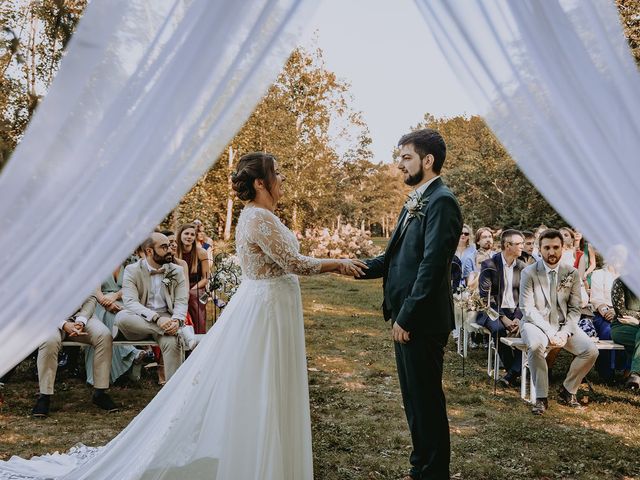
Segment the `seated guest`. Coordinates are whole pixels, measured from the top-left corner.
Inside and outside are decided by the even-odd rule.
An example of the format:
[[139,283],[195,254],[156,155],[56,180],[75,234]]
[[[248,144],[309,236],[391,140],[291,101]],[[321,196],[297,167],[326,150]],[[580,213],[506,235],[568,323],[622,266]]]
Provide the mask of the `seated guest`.
[[112,356],[112,335],[110,330],[94,316],[97,302],[95,296],[90,296],[76,313],[60,324],[58,329],[39,347],[37,361],[38,377],[40,394],[31,414],[36,417],[46,417],[49,413],[51,396],[53,395],[58,362],[58,354],[61,348],[63,340],[67,339],[91,345],[95,348],[95,353],[93,365],[94,392],[92,402],[102,409],[110,412],[117,411],[117,407],[106,392],[109,386],[109,378]]
[[614,342],[623,345],[626,351],[631,356],[631,373],[626,383],[629,388],[634,389],[640,389],[640,328],[638,324],[640,320],[640,300],[626,285],[619,277],[613,283],[611,295],[611,299],[616,316],[612,323],[611,330],[611,335]]
[[472,289],[477,289],[477,284],[481,263],[492,256],[493,240],[493,234],[490,228],[486,227],[480,227],[475,234],[475,242],[476,250],[472,255],[468,255],[463,261],[463,270],[462,275],[466,285]]
[[563,227],[558,230],[561,232],[563,239],[563,252],[560,261],[560,265],[574,266],[576,250],[575,249],[575,233],[571,228],[567,227]]
[[523,231],[522,233],[524,240],[524,244],[522,253],[519,259],[527,266],[535,263],[536,259],[533,255],[536,241],[534,232],[529,231]]
[[528,361],[535,389],[536,400],[532,409],[533,414],[542,415],[548,407],[548,369],[545,357],[547,348],[563,348],[576,355],[571,365],[558,395],[558,402],[573,407],[581,407],[576,398],[577,391],[583,379],[595,363],[598,356],[598,349],[590,339],[578,326],[581,310],[580,281],[577,270],[571,266],[559,264],[563,251],[563,236],[558,230],[548,229],[540,235],[540,252],[542,259],[524,269],[521,278],[519,307],[522,312],[521,335],[528,348]]
[[[118,266],[101,285],[96,291],[95,295],[98,303],[95,312],[95,316],[111,331],[113,331],[116,314],[123,309],[122,294],[122,283],[124,274],[124,270],[129,260],[128,258],[124,263]],[[110,378],[112,383],[129,370],[135,361],[142,361],[146,356],[146,352],[133,346],[126,346],[119,345],[113,347],[113,351]],[[92,373],[95,349],[91,348],[87,348],[85,355],[85,364],[87,375],[87,383],[93,385],[94,381]]]
[[[613,284],[619,275],[614,266],[607,264],[602,265],[602,257],[596,253],[596,265],[603,267],[593,271],[591,278],[591,285],[590,302],[593,312],[592,322],[598,338],[604,340],[611,340],[611,326],[615,316],[611,295]],[[612,351],[602,355],[598,358],[597,367],[599,374],[603,380],[609,381],[613,379],[615,368],[615,360],[617,352]]]
[[170,262],[173,258],[167,237],[160,233],[154,232],[143,244],[146,258],[126,267],[122,285],[124,309],[117,314],[115,321],[117,327],[126,339],[133,341],[146,339],[150,337],[157,341],[160,347],[164,361],[166,379],[169,380],[181,363],[181,350],[177,333],[187,313],[188,292],[182,267]]
[[500,241],[502,251],[491,258],[482,262],[479,280],[479,289],[480,297],[484,300],[488,300],[488,305],[500,316],[496,319],[491,319],[486,312],[479,312],[475,322],[490,330],[498,349],[499,356],[507,372],[498,382],[503,386],[514,386],[521,372],[521,354],[499,341],[499,337],[504,337],[510,334],[517,335],[519,330],[519,320],[522,316],[517,304],[519,296],[521,271],[525,268],[525,264],[519,259],[523,249],[524,238],[517,230],[507,229],[502,233]]
[[188,311],[193,322],[195,333],[200,334],[206,334],[206,305],[199,301],[200,296],[205,292],[205,287],[209,278],[210,266],[206,251],[199,246],[196,241],[196,226],[192,224],[186,224],[181,226],[176,237],[177,245],[177,252],[176,257],[185,261],[189,267],[189,275],[187,279],[188,283],[189,297]]

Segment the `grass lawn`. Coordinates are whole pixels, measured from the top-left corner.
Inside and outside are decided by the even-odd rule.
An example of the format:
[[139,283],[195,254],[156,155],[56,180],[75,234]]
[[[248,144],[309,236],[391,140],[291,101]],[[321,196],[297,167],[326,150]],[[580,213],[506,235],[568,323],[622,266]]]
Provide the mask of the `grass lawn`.
[[[379,310],[381,295],[379,281],[362,282],[330,275],[302,279],[312,418],[315,478],[323,480],[370,479],[394,479],[407,472],[410,441],[402,407],[388,327],[382,320]],[[459,479],[640,479],[640,397],[624,390],[595,383],[596,393],[585,394],[590,402],[587,410],[577,411],[558,405],[553,397],[570,361],[569,355],[561,355],[552,387],[551,409],[542,417],[533,417],[516,390],[500,390],[495,394],[486,374],[486,352],[472,351],[466,365],[466,376],[461,377],[461,361],[451,340],[445,360],[445,382],[452,436],[452,478]],[[113,397],[125,407],[118,414],[104,415],[89,403],[90,392],[80,381],[59,379],[51,417],[40,421],[28,416],[38,384],[29,375],[29,366],[27,362],[4,388],[4,403],[0,408],[0,458],[5,459],[14,454],[25,456],[67,449],[78,441],[91,445],[103,444],[117,434],[159,389],[149,377],[138,384],[112,388]]]

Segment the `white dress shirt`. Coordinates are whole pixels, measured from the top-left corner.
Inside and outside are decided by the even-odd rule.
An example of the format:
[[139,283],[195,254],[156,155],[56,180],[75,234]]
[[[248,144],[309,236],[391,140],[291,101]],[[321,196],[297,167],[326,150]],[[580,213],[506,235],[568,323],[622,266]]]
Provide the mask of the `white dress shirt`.
[[598,269],[593,272],[591,276],[591,291],[590,304],[596,309],[603,304],[612,308],[611,289],[614,281],[618,276],[618,274],[612,272],[607,269]]
[[504,287],[502,300],[501,305],[502,308],[516,309],[516,304],[515,300],[513,296],[513,282],[514,268],[516,264],[516,259],[513,260],[510,266],[508,265],[506,260],[503,254],[501,254],[502,264],[503,262],[504,282]]
[[[155,270],[155,269],[151,267],[146,260],[142,260],[150,273],[150,287],[146,307],[157,312],[165,312],[168,310],[168,306],[164,297],[162,290],[164,274],[159,274],[151,275],[151,272]],[[164,271],[164,265],[159,269]]]

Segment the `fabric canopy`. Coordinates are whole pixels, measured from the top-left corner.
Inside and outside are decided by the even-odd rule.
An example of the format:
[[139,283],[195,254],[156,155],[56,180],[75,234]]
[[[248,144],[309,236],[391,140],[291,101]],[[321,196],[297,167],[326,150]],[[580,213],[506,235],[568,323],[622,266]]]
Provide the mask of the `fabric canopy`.
[[[283,65],[313,7],[312,0],[117,0],[90,3],[72,40],[53,85],[31,122],[26,134],[0,178],[0,343],[0,375],[16,364],[38,345],[50,327],[68,314],[140,243],[216,158],[239,129]],[[625,278],[636,291],[640,291],[637,220],[634,210],[634,153],[640,150],[638,73],[628,51],[613,1],[542,1],[416,0],[427,24],[453,68],[477,102],[479,111],[530,179],[567,220],[578,228],[608,257],[625,265]]]
[[246,120],[288,58],[312,9],[311,2],[292,0],[113,0],[90,2],[69,45],[59,71],[44,101],[38,108],[23,139],[0,177],[0,271],[0,376],[34,350],[54,324],[70,314],[155,227],[214,161]]

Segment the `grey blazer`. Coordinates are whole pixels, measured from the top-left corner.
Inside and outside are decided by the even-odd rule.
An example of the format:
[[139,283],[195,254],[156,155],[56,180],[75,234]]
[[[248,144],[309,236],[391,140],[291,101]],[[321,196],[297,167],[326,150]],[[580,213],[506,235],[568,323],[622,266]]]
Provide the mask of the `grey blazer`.
[[[146,307],[150,285],[150,273],[145,263],[141,260],[133,264],[129,265],[125,268],[122,287],[124,308],[130,312],[136,314],[149,321],[155,316],[156,312]],[[168,309],[174,319],[181,320],[185,319],[187,312],[189,294],[184,274],[184,269],[176,264],[169,263],[164,265],[166,271],[165,278],[170,278],[167,286],[163,281],[162,288]]]
[[578,323],[581,313],[581,300],[580,283],[578,272],[575,268],[563,265],[559,266],[557,284],[558,291],[557,296],[559,325],[552,325],[549,320],[551,308],[549,297],[549,279],[545,269],[543,260],[539,260],[522,271],[520,287],[519,307],[523,314],[523,321],[531,323],[538,327],[550,338],[559,331],[565,331],[569,333],[575,333],[578,328]]

